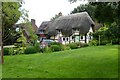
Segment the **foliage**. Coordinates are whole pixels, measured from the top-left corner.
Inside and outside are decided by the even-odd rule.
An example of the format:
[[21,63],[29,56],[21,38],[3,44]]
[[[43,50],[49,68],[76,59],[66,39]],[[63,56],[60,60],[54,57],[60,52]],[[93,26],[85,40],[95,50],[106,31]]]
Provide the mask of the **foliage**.
[[63,45],[61,43],[55,42],[51,42],[50,45]]
[[76,8],[74,8],[74,10],[70,13],[73,14],[86,11],[86,13],[87,11],[89,15],[94,19],[94,16],[95,6],[88,4],[82,4]]
[[31,43],[34,45],[37,41],[38,37],[35,32],[35,29],[34,31],[32,24],[31,26],[31,22],[27,21],[29,22],[26,22],[26,28],[29,33]]
[[51,21],[53,21],[63,15],[62,14],[60,11],[59,13],[55,15],[55,16],[51,18]]
[[24,54],[32,54],[37,52],[37,51],[34,46],[28,46],[30,47],[26,47],[25,51],[24,49]]
[[67,45],[63,45],[62,48],[63,51],[67,50],[71,50],[71,48]]
[[13,44],[18,37],[19,34],[17,33],[13,27],[13,26],[19,19],[22,15],[25,15],[21,13],[23,12],[21,8],[21,7],[23,3],[21,2],[6,2],[8,3],[4,2],[2,4],[2,15],[3,13],[2,18],[3,33],[3,39],[4,45],[11,44]]
[[14,50],[14,48],[9,48],[9,53],[7,54],[11,55],[15,55],[16,54]]
[[17,47],[18,45],[19,44],[20,44],[19,47],[25,47],[26,45],[27,40],[26,39],[22,32],[21,33],[21,34],[19,38],[17,40],[17,44],[18,42]]
[[[4,48],[4,55],[14,55],[18,54],[18,50],[19,48],[12,47],[10,48]],[[19,53],[21,54],[20,51]]]
[[24,54],[24,52],[25,48],[23,47],[18,47],[20,48],[15,48],[15,53],[18,54]]
[[[54,52],[55,51],[59,51],[70,50],[70,47],[57,42],[53,42],[51,43],[47,46],[45,47],[44,52],[47,53]],[[59,47],[59,48],[58,49],[58,47]],[[57,49],[56,50],[56,48],[57,48]]]
[[117,6],[112,3],[108,2],[96,3],[98,2],[93,3],[95,2],[92,3],[90,4],[96,6],[94,13],[95,13],[94,16],[98,21],[98,22],[103,23],[109,24],[109,26],[112,22],[113,23],[115,15],[115,11],[116,7],[114,6]]
[[87,47],[90,46],[86,43],[80,43],[80,47]]
[[60,45],[51,45],[51,51],[53,52],[57,51],[61,51],[61,47],[58,46]]
[[51,53],[52,51],[51,52],[51,47],[46,46],[44,50],[45,53]]
[[71,43],[67,45],[72,49],[77,49],[78,47],[76,43]]
[[9,55],[9,48],[4,48],[4,55]]
[[[95,40],[99,41],[99,37],[100,35],[100,44],[103,45],[104,43],[104,45],[108,43],[115,44],[118,44],[120,42],[118,40],[120,36],[119,37],[120,32],[119,31],[120,29],[116,23],[112,23],[110,27],[101,27],[99,30],[94,33],[93,34],[94,40]],[[112,42],[113,43],[111,43],[111,42]]]
[[39,43],[35,43],[34,47],[38,53],[39,51],[40,53],[40,44]]
[[97,46],[99,44],[98,41],[99,40],[91,40],[89,43],[89,45]]

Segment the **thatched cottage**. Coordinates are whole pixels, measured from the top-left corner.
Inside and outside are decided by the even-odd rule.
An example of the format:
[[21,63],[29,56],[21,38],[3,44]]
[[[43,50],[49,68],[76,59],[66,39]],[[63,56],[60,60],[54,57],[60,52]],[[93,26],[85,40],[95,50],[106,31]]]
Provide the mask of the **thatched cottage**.
[[73,42],[79,42],[88,43],[92,38],[91,33],[93,33],[95,29],[95,24],[93,20],[91,18],[87,12],[83,12],[79,13],[73,14],[66,16],[61,16],[55,20],[53,21],[49,21],[43,24],[43,22],[41,25],[38,30],[38,33],[40,33],[40,31],[43,31],[43,34],[45,34],[46,38],[54,39],[55,40],[62,43],[63,44],[65,44]]
[[[36,34],[38,29],[37,25],[36,24],[35,19],[31,19],[31,22],[26,23],[22,23],[14,25],[13,27],[16,29],[19,28],[17,29],[22,29],[23,30],[23,34],[26,38],[27,42],[30,42],[30,38],[31,38],[29,30],[30,31],[31,31]],[[18,35],[18,37],[19,37],[19,36]]]

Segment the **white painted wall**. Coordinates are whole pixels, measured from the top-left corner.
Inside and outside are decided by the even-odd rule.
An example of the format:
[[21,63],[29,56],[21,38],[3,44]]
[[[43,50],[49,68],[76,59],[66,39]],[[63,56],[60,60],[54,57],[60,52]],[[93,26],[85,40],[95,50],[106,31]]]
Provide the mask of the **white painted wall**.
[[[58,40],[61,36],[62,40],[62,44],[69,44],[69,42],[72,43],[74,42],[74,39],[72,39],[72,36],[77,35],[79,35],[79,32],[78,31],[76,32],[72,35],[70,37],[63,37],[65,36],[60,33],[55,36],[55,41],[58,42]],[[88,40],[86,42],[89,43],[90,39],[90,38],[89,34],[92,33],[93,33],[92,27],[90,27],[90,29],[88,33],[87,34],[86,40]],[[82,40],[81,38],[81,34],[80,36],[80,42],[85,43],[85,36],[84,35]],[[51,39],[54,39],[54,36],[52,36]],[[92,39],[93,39],[92,35],[91,38]],[[65,38],[65,40],[62,39]],[[68,40],[66,39],[68,38]]]

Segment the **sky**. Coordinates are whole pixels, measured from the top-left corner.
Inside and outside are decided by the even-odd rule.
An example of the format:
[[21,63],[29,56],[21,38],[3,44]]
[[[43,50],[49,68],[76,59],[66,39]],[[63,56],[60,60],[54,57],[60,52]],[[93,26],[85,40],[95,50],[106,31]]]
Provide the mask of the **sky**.
[[83,0],[84,1],[79,1],[75,3],[69,4],[71,3],[67,1],[69,0],[25,0],[25,4],[23,5],[23,9],[24,8],[30,12],[28,12],[29,18],[29,20],[34,19],[36,20],[36,26],[37,24],[38,28],[43,21],[48,21],[53,17],[60,12],[62,12],[62,13],[64,16],[70,14],[71,11],[75,9],[73,8],[75,8],[81,4],[83,4],[87,3],[87,2]]

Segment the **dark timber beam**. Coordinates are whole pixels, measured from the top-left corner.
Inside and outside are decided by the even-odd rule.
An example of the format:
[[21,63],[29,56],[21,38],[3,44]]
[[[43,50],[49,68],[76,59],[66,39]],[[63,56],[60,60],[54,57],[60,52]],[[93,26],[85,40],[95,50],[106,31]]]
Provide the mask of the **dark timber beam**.
[[87,43],[87,34],[85,34],[85,43]]

